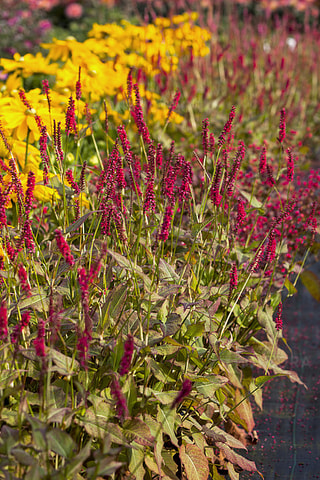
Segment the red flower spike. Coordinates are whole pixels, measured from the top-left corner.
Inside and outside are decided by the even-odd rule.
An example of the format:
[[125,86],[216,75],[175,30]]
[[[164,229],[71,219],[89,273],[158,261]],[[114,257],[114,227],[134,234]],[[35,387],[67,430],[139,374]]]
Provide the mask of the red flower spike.
[[203,155],[205,157],[207,155],[209,147],[209,133],[208,129],[209,125],[209,121],[207,117],[206,119],[203,120],[202,125],[202,137]]
[[180,100],[181,92],[179,91],[177,91],[174,96],[168,112],[166,122],[169,122],[169,120],[171,116],[173,111],[177,108],[179,100]]
[[188,396],[192,390],[192,383],[189,379],[185,379],[182,385],[182,387],[180,391],[174,400],[171,406],[172,410],[174,408],[180,403],[184,400],[184,398]]
[[121,389],[119,382],[116,377],[114,377],[111,382],[110,387],[111,394],[116,404],[116,409],[118,418],[121,420],[128,418],[129,414],[126,399]]
[[4,299],[1,303],[0,308],[0,340],[4,341],[5,340],[7,339],[8,331],[8,323],[7,312],[7,308],[5,300]]
[[67,110],[66,115],[65,128],[67,137],[70,133],[78,134],[77,133],[77,127],[75,115],[75,103],[71,95],[69,98]]
[[284,140],[286,136],[286,113],[285,108],[283,108],[280,113],[279,133],[279,135],[278,139],[281,144]]
[[275,321],[276,325],[276,329],[277,331],[282,330],[283,327],[282,314],[283,307],[282,302],[280,302],[278,308],[278,310],[277,315]]
[[81,86],[81,66],[79,66],[78,79],[76,83],[76,100],[80,100],[82,95]]
[[23,330],[23,329],[27,327],[30,321],[31,314],[30,311],[26,311],[22,313],[21,320],[13,329],[11,336],[11,343],[13,344],[17,344],[19,338]]
[[132,359],[132,357],[134,350],[134,340],[133,335],[129,334],[126,341],[124,345],[124,353],[120,363],[119,371],[119,375],[123,376],[127,374],[129,371]]
[[59,229],[55,229],[55,237],[57,244],[59,250],[62,255],[66,261],[70,266],[73,266],[75,262],[74,263],[74,258],[71,253],[70,248],[68,244],[64,238],[62,233]]

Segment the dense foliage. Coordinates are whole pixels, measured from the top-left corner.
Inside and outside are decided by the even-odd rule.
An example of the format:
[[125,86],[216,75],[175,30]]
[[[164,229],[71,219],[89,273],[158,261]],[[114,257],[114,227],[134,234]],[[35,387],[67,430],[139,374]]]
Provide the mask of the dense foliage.
[[[43,52],[1,59],[0,135],[1,177],[0,202],[1,241],[0,258],[0,330],[1,344],[0,383],[1,399],[0,478],[55,479],[89,478],[176,479],[238,478],[241,471],[257,472],[256,465],[241,452],[255,437],[251,400],[263,408],[262,386],[276,376],[286,376],[293,382],[303,383],[296,373],[285,368],[287,345],[282,332],[282,303],[286,295],[294,295],[299,274],[315,291],[316,282],[304,268],[309,249],[318,254],[317,227],[320,175],[316,169],[305,170],[314,161],[316,148],[310,128],[319,125],[319,68],[313,48],[320,40],[315,31],[294,34],[280,28],[257,39],[262,25],[242,28],[230,17],[228,35],[199,24],[196,13],[186,13],[168,18],[157,17],[152,24],[134,25],[127,21],[93,26],[86,41],[56,39],[43,45]],[[301,75],[291,80],[291,72],[301,70],[311,81],[309,88]],[[283,48],[282,56],[271,54]]]

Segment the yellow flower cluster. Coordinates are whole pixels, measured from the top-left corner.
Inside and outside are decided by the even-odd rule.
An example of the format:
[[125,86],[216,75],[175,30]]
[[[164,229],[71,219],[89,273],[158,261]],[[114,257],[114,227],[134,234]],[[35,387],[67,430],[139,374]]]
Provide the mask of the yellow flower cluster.
[[[94,24],[87,40],[79,43],[73,36],[63,40],[54,39],[51,43],[41,45],[49,51],[45,57],[40,53],[22,56],[16,53],[12,59],[0,59],[1,74],[0,85],[0,121],[12,142],[12,153],[1,147],[0,157],[9,159],[11,155],[15,157],[22,173],[26,175],[31,166],[37,177],[41,174],[40,163],[40,153],[37,145],[40,135],[37,119],[41,118],[41,124],[46,126],[48,134],[52,136],[53,130],[53,119],[64,128],[69,98],[75,94],[79,70],[81,66],[81,94],[86,103],[99,102],[100,108],[103,100],[117,95],[120,100],[126,100],[125,93],[128,74],[131,67],[140,68],[150,79],[161,71],[166,73],[173,72],[178,66],[180,58],[190,54],[191,49],[195,57],[208,55],[209,49],[206,44],[210,37],[210,32],[194,24],[198,14],[187,13],[171,18],[158,18],[153,24],[141,26],[133,25],[126,21],[116,24],[99,25]],[[147,90],[141,86],[141,97],[148,101],[148,124],[153,122],[165,126],[169,106],[156,94]],[[27,108],[19,96],[19,90],[24,87],[25,79],[36,74],[50,77],[50,112],[47,98],[38,87],[26,92],[26,98],[32,108]],[[108,101],[108,114],[117,123],[125,121],[129,118],[129,112],[118,113]],[[78,120],[83,117],[85,105],[81,100],[76,102]],[[174,111],[170,117],[172,122],[179,123],[184,119]],[[46,187],[42,186],[40,196],[46,200],[51,190],[46,193]]]

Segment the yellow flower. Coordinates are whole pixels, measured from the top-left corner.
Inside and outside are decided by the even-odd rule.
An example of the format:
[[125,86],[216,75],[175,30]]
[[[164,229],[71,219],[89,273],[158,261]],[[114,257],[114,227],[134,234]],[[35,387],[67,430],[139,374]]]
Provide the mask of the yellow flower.
[[70,57],[75,64],[76,64],[83,59],[89,58],[92,54],[85,44],[86,43],[79,42],[73,37],[69,37],[65,40],[59,40],[55,38],[53,39],[52,43],[45,43],[40,46],[50,51],[49,52],[47,58],[49,60],[60,60],[66,62]]
[[2,58],[0,60],[0,66],[2,66],[5,72],[17,71],[21,72],[22,76],[27,77],[33,74],[38,73],[49,75],[53,75],[56,73],[58,66],[56,63],[49,64],[51,59],[48,57],[43,57],[41,53],[37,53],[35,56],[31,54],[27,54],[22,56],[18,53],[14,53],[13,60]]

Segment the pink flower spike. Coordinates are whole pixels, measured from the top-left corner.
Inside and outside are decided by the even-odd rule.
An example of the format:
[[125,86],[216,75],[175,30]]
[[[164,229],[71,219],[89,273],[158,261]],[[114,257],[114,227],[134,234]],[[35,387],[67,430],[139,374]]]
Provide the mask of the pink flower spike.
[[279,304],[277,315],[275,321],[276,325],[276,329],[277,331],[282,330],[283,326],[282,315],[283,306],[281,301]]
[[57,244],[59,250],[62,255],[66,261],[70,266],[73,266],[75,262],[74,263],[74,258],[71,253],[70,248],[68,244],[64,238],[62,233],[59,229],[55,229],[55,237]]
[[110,388],[111,394],[116,403],[116,409],[118,418],[121,420],[128,418],[129,414],[126,399],[121,389],[119,382],[116,377],[114,377],[111,382]]
[[18,275],[21,286],[23,291],[29,296],[31,295],[31,289],[30,285],[28,281],[28,276],[26,271],[23,265],[21,264],[19,264],[18,271]]
[[67,137],[70,133],[78,134],[77,133],[77,127],[75,115],[75,103],[72,97],[73,96],[70,96],[67,109],[66,115],[65,128]]
[[5,300],[4,299],[1,303],[0,308],[0,340],[4,340],[7,338],[8,332],[8,323],[7,312],[7,308]]
[[124,345],[124,353],[120,363],[119,374],[120,376],[126,375],[129,371],[132,359],[132,357],[134,350],[134,337],[130,334],[129,334],[126,341]]
[[233,264],[233,265],[230,272],[230,276],[229,291],[229,299],[231,298],[233,291],[237,288],[238,282],[238,276],[236,264]]
[[79,66],[78,81],[77,79],[76,86],[76,100],[80,100],[82,95],[81,88],[81,66]]
[[45,325],[44,321],[40,319],[38,325],[38,331],[37,338],[33,341],[37,356],[42,358],[46,357],[45,346]]
[[171,116],[173,111],[177,108],[178,103],[180,99],[181,93],[180,91],[177,91],[174,96],[168,112],[166,122],[169,122]]
[[182,402],[185,397],[189,395],[192,390],[192,383],[189,379],[185,379],[182,385],[182,387],[180,391],[174,400],[171,406],[171,408],[175,408],[178,404]]
[[292,153],[290,148],[288,148],[287,151],[287,156],[288,154],[287,161],[287,180],[288,182],[292,182],[294,177],[294,162]]
[[280,113],[279,133],[279,135],[278,139],[281,144],[284,140],[286,135],[286,113],[285,108],[283,108]]

